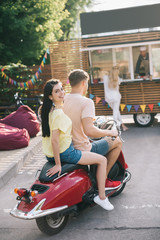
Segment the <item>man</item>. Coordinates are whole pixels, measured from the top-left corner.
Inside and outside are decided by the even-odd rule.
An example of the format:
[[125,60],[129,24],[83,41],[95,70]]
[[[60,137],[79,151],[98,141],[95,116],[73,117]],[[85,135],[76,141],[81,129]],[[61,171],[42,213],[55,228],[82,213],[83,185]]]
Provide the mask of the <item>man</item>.
[[145,78],[149,76],[150,72],[149,74],[150,70],[149,72],[149,55],[147,51],[145,50],[147,50],[146,47],[140,47],[140,54],[137,61],[136,65],[136,69],[135,73],[140,76],[145,77]]
[[[90,99],[83,96],[87,93],[89,76],[85,71],[78,69],[71,71],[69,75],[69,80],[71,87],[71,93],[65,96],[64,105],[64,112],[69,116],[72,121],[72,134],[73,144],[75,148],[84,151],[92,151],[107,157],[107,162],[106,177],[107,178],[109,172],[112,167],[116,161],[120,153],[122,145],[121,141],[117,136],[118,134],[116,130],[100,129],[94,126],[93,121],[94,116],[95,118],[95,108],[93,100]],[[117,188],[122,183],[118,181],[114,182],[108,179],[106,179],[106,188]],[[99,140],[92,143],[89,140],[88,136],[94,138],[104,137],[104,139]],[[113,142],[111,139],[112,135],[113,136],[117,137]]]

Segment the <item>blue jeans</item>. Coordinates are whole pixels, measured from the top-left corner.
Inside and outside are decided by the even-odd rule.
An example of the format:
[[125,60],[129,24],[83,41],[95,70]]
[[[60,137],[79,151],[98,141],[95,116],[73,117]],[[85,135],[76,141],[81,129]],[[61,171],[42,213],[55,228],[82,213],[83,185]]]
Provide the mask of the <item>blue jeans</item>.
[[[71,144],[68,149],[67,148],[64,152],[60,153],[60,159],[63,164],[63,162],[73,164],[77,164],[80,159],[82,155],[82,152],[79,150],[75,149],[72,143]],[[53,162],[55,163],[54,157],[47,157],[46,155],[46,157],[49,162]]]
[[92,142],[92,145],[91,152],[94,152],[104,156],[108,153],[109,149],[109,145],[107,141],[105,139],[102,139]]

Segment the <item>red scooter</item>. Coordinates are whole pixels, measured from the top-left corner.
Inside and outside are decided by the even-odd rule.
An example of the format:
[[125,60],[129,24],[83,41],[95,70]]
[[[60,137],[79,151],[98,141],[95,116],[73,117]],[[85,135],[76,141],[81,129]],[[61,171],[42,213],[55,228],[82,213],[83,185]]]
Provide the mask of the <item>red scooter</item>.
[[[62,171],[60,177],[57,173],[51,177],[46,176],[47,170],[54,166],[51,162],[47,162],[43,167],[40,174],[38,178],[34,183],[29,190],[25,189],[26,188],[15,189],[15,193],[18,194],[17,198],[18,202],[17,206],[10,212],[11,215],[18,218],[28,220],[35,219],[38,227],[42,232],[48,235],[52,235],[56,234],[62,230],[65,226],[68,220],[69,215],[75,215],[77,214],[86,207],[95,205],[93,199],[98,193],[96,181],[96,166],[86,166],[71,164],[62,164]],[[116,162],[109,173],[108,178],[115,181],[121,181],[121,185],[118,189],[108,190],[106,192],[106,196],[110,197],[116,196],[120,194],[126,186],[126,182],[130,180],[131,176],[130,172],[127,170],[128,166],[126,163],[122,152],[121,152]],[[120,129],[117,127],[118,132],[120,137]]]

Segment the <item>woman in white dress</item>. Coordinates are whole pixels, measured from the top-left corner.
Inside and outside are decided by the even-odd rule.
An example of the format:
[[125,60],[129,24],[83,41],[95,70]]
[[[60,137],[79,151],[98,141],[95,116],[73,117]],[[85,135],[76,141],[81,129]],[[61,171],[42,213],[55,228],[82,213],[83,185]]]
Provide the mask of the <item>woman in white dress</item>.
[[129,129],[122,123],[122,119],[120,114],[119,107],[120,107],[121,95],[119,91],[119,84],[120,84],[122,80],[119,77],[119,69],[117,66],[113,66],[111,71],[110,71],[109,75],[104,75],[103,79],[104,83],[104,86],[105,100],[109,105],[112,108],[113,112],[113,119],[119,123],[122,127],[123,132]]

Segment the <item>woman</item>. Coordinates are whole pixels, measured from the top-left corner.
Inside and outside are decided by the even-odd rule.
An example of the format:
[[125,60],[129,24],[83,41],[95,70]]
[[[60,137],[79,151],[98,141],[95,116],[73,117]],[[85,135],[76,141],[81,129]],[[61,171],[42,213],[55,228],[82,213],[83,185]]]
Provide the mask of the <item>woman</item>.
[[105,100],[109,105],[112,108],[113,112],[113,119],[117,122],[122,126],[122,130],[125,131],[129,129],[122,123],[122,121],[119,109],[120,105],[121,97],[121,95],[119,91],[119,85],[121,82],[120,78],[119,77],[119,68],[116,66],[114,66],[110,72],[108,77],[108,75],[104,75],[103,79],[104,85]]
[[83,152],[74,148],[72,144],[72,135],[71,137],[72,123],[68,116],[62,111],[64,96],[64,91],[61,82],[58,80],[49,80],[46,84],[44,88],[44,99],[41,112],[42,126],[42,134],[43,138],[42,141],[43,151],[49,161],[56,163],[52,168],[47,171],[47,176],[51,176],[58,172],[59,176],[61,173],[61,162],[65,162],[77,164],[86,165],[97,164],[97,184],[99,192],[99,196],[94,197],[94,201],[106,210],[111,210],[114,208],[105,195],[106,166],[107,162],[105,157],[95,153],[89,152]]

